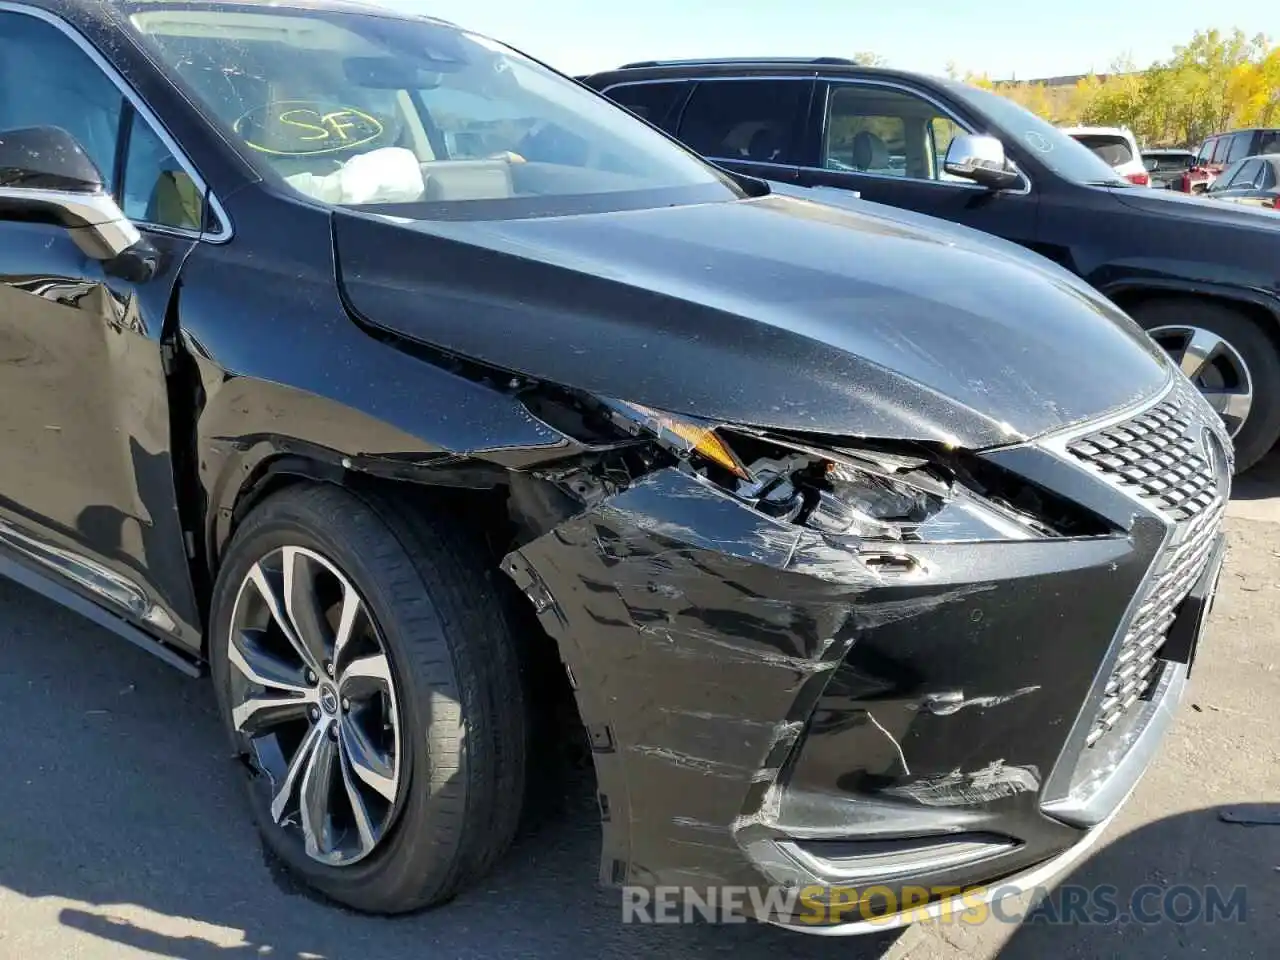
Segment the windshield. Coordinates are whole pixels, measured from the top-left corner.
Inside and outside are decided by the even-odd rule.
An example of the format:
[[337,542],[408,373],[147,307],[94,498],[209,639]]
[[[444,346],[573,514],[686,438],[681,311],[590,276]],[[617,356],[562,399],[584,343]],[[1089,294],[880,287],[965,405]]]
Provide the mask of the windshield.
[[951,90],[981,115],[988,117],[1008,136],[1016,140],[1020,147],[1033,155],[1037,161],[1065,179],[1082,184],[1102,184],[1129,187],[1129,183],[1116,175],[1115,171],[1088,148],[1021,106],[997,93],[957,83],[949,85]]
[[149,49],[264,178],[281,180],[304,195],[332,204],[358,205],[418,218],[493,217],[582,212],[729,199],[741,195],[726,177],[611,102],[500,44],[441,23],[383,15],[248,5],[138,3],[130,9],[129,22]]

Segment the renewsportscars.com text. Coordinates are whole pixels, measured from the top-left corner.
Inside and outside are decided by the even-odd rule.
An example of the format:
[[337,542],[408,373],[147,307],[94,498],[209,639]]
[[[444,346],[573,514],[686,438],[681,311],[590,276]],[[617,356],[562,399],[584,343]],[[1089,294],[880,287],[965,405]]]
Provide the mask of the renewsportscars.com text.
[[674,886],[622,887],[622,919],[624,923],[682,923],[705,922],[739,923],[751,918],[795,925],[823,926],[853,923],[894,924],[918,920],[975,925],[987,923],[1087,925],[1181,923],[1244,923],[1247,915],[1247,890],[1242,886],[1143,885],[1126,892],[1113,885],[1082,886],[1066,884],[1056,888],[1038,887],[1028,892],[1020,888],[903,886],[896,888],[880,885],[862,888],[818,885],[796,888],[722,887],[700,888]]

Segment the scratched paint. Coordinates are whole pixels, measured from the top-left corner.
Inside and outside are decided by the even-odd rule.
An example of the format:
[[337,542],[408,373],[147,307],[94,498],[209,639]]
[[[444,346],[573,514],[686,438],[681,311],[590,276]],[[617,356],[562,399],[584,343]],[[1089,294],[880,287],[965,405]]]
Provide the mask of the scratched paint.
[[1040,786],[1040,776],[1035,767],[1007,765],[1003,760],[997,760],[976,771],[964,773],[957,769],[940,776],[922,778],[912,783],[885,789],[884,794],[908,799],[927,806],[966,806],[985,803],[1016,796],[1023,793],[1036,793]]

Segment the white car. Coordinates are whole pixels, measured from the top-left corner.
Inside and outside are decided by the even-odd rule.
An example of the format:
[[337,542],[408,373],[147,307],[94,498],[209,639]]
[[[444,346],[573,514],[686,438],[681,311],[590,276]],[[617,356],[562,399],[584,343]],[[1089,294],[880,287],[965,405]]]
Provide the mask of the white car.
[[1135,185],[1151,186],[1151,177],[1145,166],[1135,137],[1129,129],[1118,127],[1067,127],[1062,131],[1082,143],[1112,167],[1122,177]]

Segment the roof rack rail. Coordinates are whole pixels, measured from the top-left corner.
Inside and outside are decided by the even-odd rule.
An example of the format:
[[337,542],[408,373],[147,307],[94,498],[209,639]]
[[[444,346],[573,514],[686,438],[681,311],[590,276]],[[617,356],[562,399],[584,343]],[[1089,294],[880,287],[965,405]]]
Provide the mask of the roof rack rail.
[[856,61],[847,58],[826,56],[814,57],[790,57],[769,56],[765,57],[716,57],[685,59],[649,60],[626,63],[616,69],[633,69],[664,66],[688,66],[744,63],[787,64],[838,65],[857,66]]

